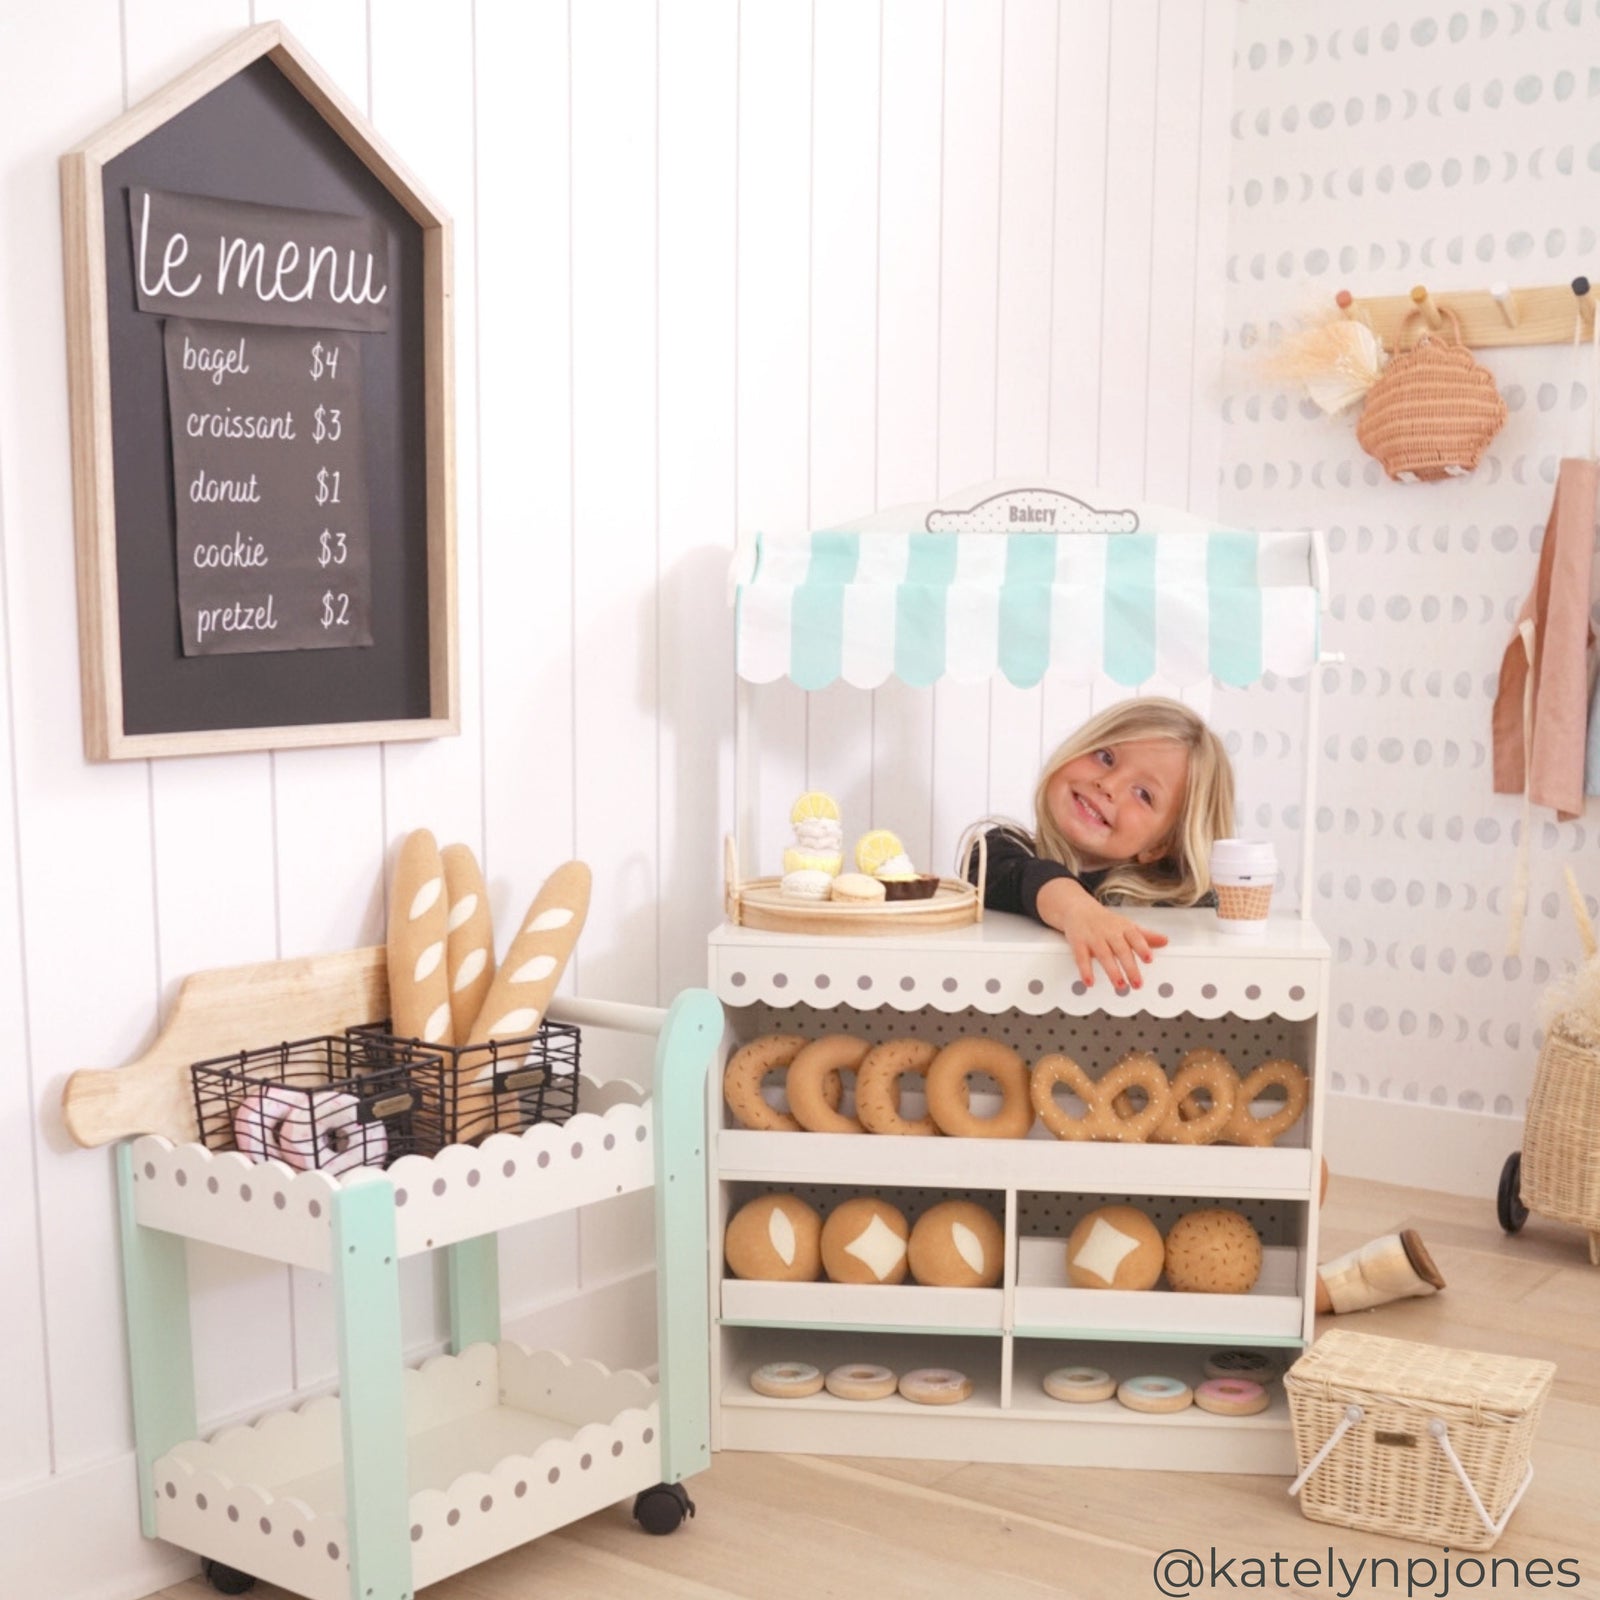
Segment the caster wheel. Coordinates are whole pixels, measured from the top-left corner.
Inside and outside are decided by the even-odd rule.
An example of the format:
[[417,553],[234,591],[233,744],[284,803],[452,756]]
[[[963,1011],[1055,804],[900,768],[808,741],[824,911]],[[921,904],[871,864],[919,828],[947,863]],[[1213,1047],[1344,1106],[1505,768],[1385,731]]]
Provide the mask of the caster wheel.
[[208,1558],[202,1558],[201,1575],[212,1588],[223,1595],[242,1595],[254,1588],[256,1581],[255,1577]]
[[1520,1232],[1525,1223],[1529,1213],[1520,1196],[1520,1174],[1521,1154],[1519,1150],[1508,1157],[1502,1171],[1497,1197],[1498,1219],[1503,1230],[1508,1233]]
[[633,1516],[647,1532],[653,1535],[665,1535],[673,1532],[680,1526],[686,1515],[693,1517],[696,1508],[681,1484],[662,1484],[637,1494],[633,1509]]

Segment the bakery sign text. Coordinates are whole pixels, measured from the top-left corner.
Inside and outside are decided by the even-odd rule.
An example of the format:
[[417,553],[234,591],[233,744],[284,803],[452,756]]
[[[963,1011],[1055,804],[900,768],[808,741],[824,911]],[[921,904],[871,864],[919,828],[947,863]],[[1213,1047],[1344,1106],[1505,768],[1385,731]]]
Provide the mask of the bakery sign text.
[[129,215],[138,305],[143,312],[222,321],[380,332],[388,330],[389,269],[387,232],[375,218],[276,207],[133,187],[129,192]]

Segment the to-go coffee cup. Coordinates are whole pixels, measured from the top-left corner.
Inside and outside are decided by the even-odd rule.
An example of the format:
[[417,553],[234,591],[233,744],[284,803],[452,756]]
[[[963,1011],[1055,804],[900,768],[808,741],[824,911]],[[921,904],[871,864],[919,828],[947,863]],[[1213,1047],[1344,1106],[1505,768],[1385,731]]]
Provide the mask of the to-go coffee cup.
[[1266,840],[1221,839],[1214,842],[1211,854],[1211,873],[1217,900],[1218,927],[1221,931],[1246,934],[1259,933],[1265,929],[1277,872],[1277,860],[1273,844]]

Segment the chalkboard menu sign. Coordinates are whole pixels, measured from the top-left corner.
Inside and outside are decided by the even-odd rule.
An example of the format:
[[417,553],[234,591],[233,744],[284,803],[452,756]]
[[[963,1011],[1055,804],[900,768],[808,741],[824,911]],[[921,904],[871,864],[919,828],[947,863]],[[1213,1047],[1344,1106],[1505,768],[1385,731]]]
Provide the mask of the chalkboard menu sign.
[[62,159],[85,753],[96,759],[432,737],[457,731],[448,222],[341,93],[276,21],[248,31]]

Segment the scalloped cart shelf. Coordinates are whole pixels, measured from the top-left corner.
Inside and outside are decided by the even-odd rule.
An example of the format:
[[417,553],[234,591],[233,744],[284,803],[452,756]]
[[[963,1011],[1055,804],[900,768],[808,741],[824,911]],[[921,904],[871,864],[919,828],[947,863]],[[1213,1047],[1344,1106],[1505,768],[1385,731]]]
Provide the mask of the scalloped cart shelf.
[[[1029,1060],[1063,1048],[1096,1075],[1135,1045],[1171,1064],[1191,1045],[1211,1044],[1242,1066],[1283,1054],[1306,1066],[1312,1089],[1309,1113],[1272,1148],[1059,1142],[1040,1125],[1020,1141],[752,1131],[732,1124],[717,1080],[707,1085],[712,1180],[709,1252],[720,1262],[726,1221],[754,1192],[792,1190],[823,1211],[848,1192],[882,1193],[908,1212],[949,1195],[982,1195],[1004,1219],[1005,1269],[995,1289],[723,1280],[712,1283],[712,1447],[956,1460],[1294,1474],[1295,1455],[1284,1389],[1273,1383],[1269,1409],[1251,1417],[1138,1413],[1111,1402],[1066,1406],[1043,1393],[1042,1376],[1063,1364],[1103,1366],[1119,1378],[1163,1372],[1198,1383],[1206,1350],[1223,1344],[1296,1352],[1313,1334],[1330,948],[1307,919],[1275,916],[1259,936],[1222,935],[1211,911],[1140,910],[1139,919],[1170,934],[1142,989],[1121,995],[1080,982],[1060,935],[1026,918],[962,908],[954,926],[887,917],[819,920],[756,903],[737,841],[754,837],[751,686],[784,679],[803,687],[1005,679],[1027,688],[1049,675],[1082,684],[1248,684],[1267,672],[1307,674],[1303,816],[1314,816],[1318,635],[1327,571],[1318,534],[1229,532],[1161,507],[1099,511],[1054,488],[976,490],[959,511],[913,507],[829,531],[742,542],[735,563],[737,837],[727,859],[728,921],[709,938],[709,982],[728,1018],[723,1057],[762,1034],[852,1034],[876,1042],[911,1034],[937,1045],[977,1033],[999,1037]],[[1164,1229],[1198,1202],[1230,1205],[1250,1216],[1265,1244],[1263,1271],[1250,1294],[1101,1291],[1068,1286],[1063,1240],[1085,1211],[1116,1198],[1135,1201]],[[957,1405],[763,1397],[749,1386],[755,1368],[778,1361],[956,1367],[973,1378],[973,1396]],[[1016,522],[1089,530],[1062,534],[1004,532]],[[1302,840],[1301,882],[1313,883],[1311,831]]]
[[[572,1000],[550,1008],[565,1021],[658,1035],[653,1096],[631,1084],[582,1082],[582,1111],[568,1120],[330,1178],[152,1133],[117,1147],[142,1529],[200,1554],[212,1584],[228,1593],[255,1574],[310,1600],[410,1600],[420,1588],[633,1494],[635,1515],[653,1532],[671,1531],[689,1508],[680,1481],[708,1466],[706,1262],[697,1249],[707,1200],[699,1114],[708,1059],[722,1030],[721,1008],[705,990],[685,991],[668,1010]],[[496,1234],[501,1228],[654,1186],[656,1193],[660,1381],[501,1341]],[[196,1425],[186,1263],[191,1238],[331,1274],[336,1314],[340,1392],[201,1440]],[[382,947],[197,976],[186,985],[163,1036],[141,1062],[140,1124],[192,1134],[170,1080],[180,1061],[236,1044],[242,1017],[275,993],[300,996],[278,1025],[350,1025],[385,1013]],[[451,1352],[404,1371],[400,1344],[399,1259],[437,1248],[448,1253]],[[115,1073],[85,1073],[68,1124],[83,1142],[106,1143],[115,1119]]]

